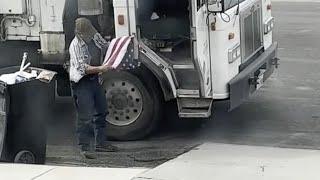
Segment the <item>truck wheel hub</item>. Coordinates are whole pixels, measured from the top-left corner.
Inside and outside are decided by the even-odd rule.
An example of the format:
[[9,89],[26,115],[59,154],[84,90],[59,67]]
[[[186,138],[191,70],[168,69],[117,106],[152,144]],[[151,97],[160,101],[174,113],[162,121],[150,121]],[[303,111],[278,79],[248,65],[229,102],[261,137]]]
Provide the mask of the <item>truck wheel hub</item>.
[[135,122],[141,114],[143,105],[142,99],[142,95],[138,88],[133,84],[129,82],[125,81],[117,81],[109,83],[111,84],[105,88],[107,91],[106,94],[108,109],[108,115],[106,119],[111,124],[118,126],[124,126],[129,125]]
[[127,108],[128,104],[128,99],[125,94],[118,94],[113,96],[112,95],[111,105],[113,105],[116,110],[124,110],[126,106]]

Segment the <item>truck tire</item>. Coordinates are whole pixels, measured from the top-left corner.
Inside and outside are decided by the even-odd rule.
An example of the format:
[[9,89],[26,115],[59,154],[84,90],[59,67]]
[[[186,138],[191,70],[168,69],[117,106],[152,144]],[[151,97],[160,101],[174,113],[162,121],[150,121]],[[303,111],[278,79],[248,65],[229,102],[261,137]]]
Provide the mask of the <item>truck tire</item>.
[[34,164],[36,163],[36,159],[33,153],[29,151],[25,150],[18,152],[14,159],[14,163],[25,164]]
[[144,75],[139,77],[139,73],[121,71],[119,72],[109,72],[104,75],[104,81],[103,86],[105,90],[106,94],[108,109],[108,114],[106,119],[107,125],[107,137],[116,140],[137,140],[145,137],[153,132],[157,126],[162,114],[162,95],[160,92],[155,80],[152,75],[148,76]]

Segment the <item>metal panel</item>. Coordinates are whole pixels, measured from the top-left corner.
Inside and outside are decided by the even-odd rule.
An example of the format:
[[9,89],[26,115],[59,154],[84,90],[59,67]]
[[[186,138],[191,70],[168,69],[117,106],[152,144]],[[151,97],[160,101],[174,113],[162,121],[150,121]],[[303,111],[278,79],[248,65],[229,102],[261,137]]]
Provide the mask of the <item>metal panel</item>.
[[21,14],[25,13],[26,9],[25,0],[0,0],[0,14]]
[[242,59],[242,63],[244,63],[252,57],[263,45],[263,41],[262,20],[262,9],[261,1],[259,1],[253,5],[245,10],[245,11],[241,12],[241,39]]
[[66,58],[65,47],[66,42],[64,33],[52,32],[41,32],[40,36],[41,40],[41,56],[42,54],[41,63],[44,64],[51,64],[60,65],[64,63],[65,63]]
[[244,52],[244,59],[248,58],[253,52],[254,51],[254,47],[253,40],[254,42],[253,29],[253,17],[251,13],[250,15],[245,18],[244,19],[244,30],[243,28],[244,34]]
[[160,57],[153,51],[147,46],[142,42],[140,40],[139,44],[141,48],[141,53],[144,55],[156,65],[165,75],[171,87],[174,97],[177,97],[177,85],[178,83],[172,68],[169,64]]
[[[23,0],[27,2],[26,6],[27,11],[25,14],[21,15],[9,15],[5,16],[6,20],[4,22],[7,34],[7,40],[12,40],[35,41],[39,41],[39,36],[41,19],[40,6],[39,0]],[[6,0],[0,0],[0,6],[5,5],[3,6],[14,5],[11,1],[7,2]],[[14,0],[15,3],[16,0]]]
[[[136,6],[137,8],[135,0],[113,0],[114,14],[115,27],[116,37],[119,37],[131,35],[135,35],[137,34],[136,17]],[[119,23],[119,19],[117,19],[121,17],[125,18],[124,19],[124,23],[122,24]]]
[[79,15],[99,15],[103,14],[103,11],[102,0],[78,0],[78,11]]
[[40,19],[41,17],[41,31],[59,32],[63,32],[64,31],[63,26],[63,13],[65,4],[65,0],[58,0],[60,1],[54,0],[40,0],[40,4],[41,16],[37,17]]
[[41,50],[43,54],[51,54],[64,53],[65,49],[65,35],[62,33],[47,32],[43,32],[40,34],[41,40]]
[[201,95],[204,97],[211,97],[212,95],[212,82],[211,65],[210,67],[211,61],[210,43],[209,28],[207,23],[208,11],[207,13],[207,8],[206,6],[202,6],[196,13],[196,22],[193,24],[196,24],[196,39],[197,37],[196,43],[194,51],[196,56],[194,56],[194,61],[195,67],[199,72],[200,81],[201,85]]

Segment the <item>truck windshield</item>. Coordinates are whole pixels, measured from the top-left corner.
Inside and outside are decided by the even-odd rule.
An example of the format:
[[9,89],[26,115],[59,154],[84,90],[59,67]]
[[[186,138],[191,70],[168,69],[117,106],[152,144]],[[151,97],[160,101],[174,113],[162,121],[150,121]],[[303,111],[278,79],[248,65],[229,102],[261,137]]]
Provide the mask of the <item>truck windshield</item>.
[[223,1],[224,3],[224,11],[225,11],[237,5],[239,1],[239,3],[240,3],[246,0],[238,0],[240,1],[236,0],[225,0]]

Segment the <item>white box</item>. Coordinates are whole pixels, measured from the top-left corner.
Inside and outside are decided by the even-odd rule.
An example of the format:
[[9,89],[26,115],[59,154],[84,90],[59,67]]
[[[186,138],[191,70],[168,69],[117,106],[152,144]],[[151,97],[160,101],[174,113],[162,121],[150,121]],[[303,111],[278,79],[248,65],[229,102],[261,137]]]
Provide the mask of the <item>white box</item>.
[[25,0],[0,0],[0,14],[22,14],[26,12],[26,7]]

